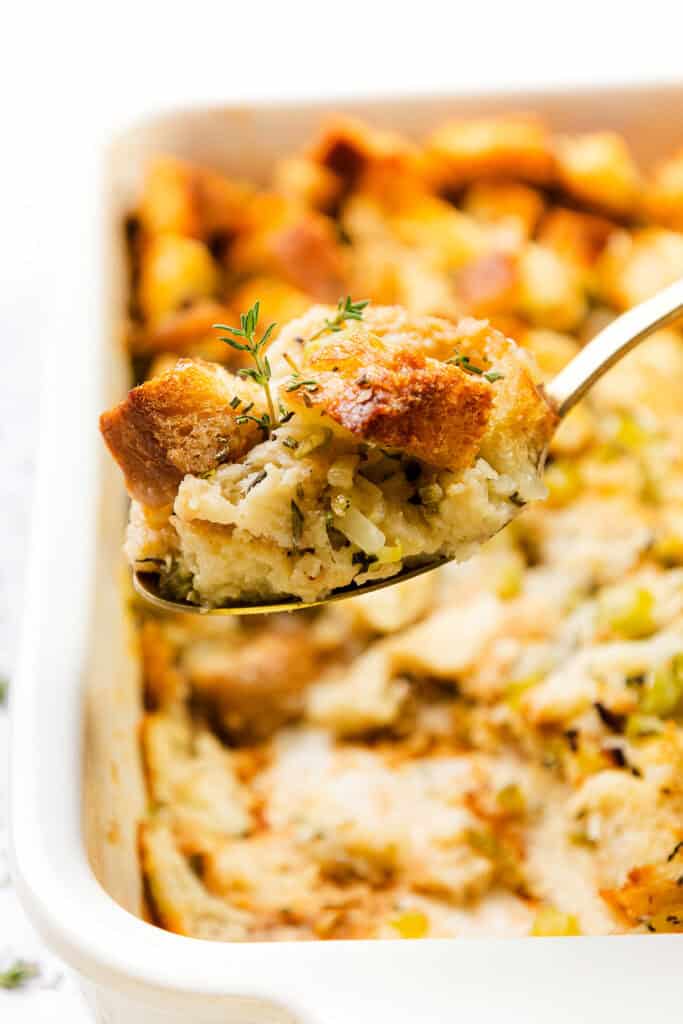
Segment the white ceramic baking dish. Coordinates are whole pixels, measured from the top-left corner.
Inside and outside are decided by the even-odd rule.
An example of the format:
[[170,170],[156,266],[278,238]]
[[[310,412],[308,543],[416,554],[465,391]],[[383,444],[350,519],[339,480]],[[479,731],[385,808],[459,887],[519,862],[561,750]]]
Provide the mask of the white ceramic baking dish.
[[309,138],[326,110],[343,108],[418,137],[447,114],[509,109],[536,109],[558,129],[613,128],[625,134],[642,160],[648,162],[683,136],[683,85],[634,90],[627,88],[336,104],[205,109],[162,116],[136,126],[116,141],[106,155],[105,188],[80,197],[71,214],[81,262],[62,267],[62,308],[55,311],[47,360],[32,546],[20,658],[14,690],[11,799],[13,848],[17,884],[28,914],[55,951],[78,972],[97,1020],[114,1024],[308,1022],[318,1024],[517,1021],[592,1022],[678,1018],[682,940],[673,936],[611,938],[220,944],[171,935],[139,919],[141,884],[136,855],[136,820],[144,805],[137,746],[139,706],[138,667],[122,601],[120,544],[126,506],[119,478],[96,433],[98,412],[123,393],[128,373],[119,330],[126,296],[120,218],[132,200],[146,155],[161,150],[262,179],[274,157]]

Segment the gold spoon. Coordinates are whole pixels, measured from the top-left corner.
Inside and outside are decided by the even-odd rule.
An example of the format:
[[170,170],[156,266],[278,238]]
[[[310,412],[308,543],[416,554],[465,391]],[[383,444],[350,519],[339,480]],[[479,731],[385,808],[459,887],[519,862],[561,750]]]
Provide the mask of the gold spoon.
[[[543,388],[543,394],[549,405],[561,419],[606,371],[655,330],[670,323],[683,313],[683,277],[644,302],[618,317],[590,341],[558,375]],[[407,569],[389,578],[360,586],[354,584],[334,591],[325,598],[310,602],[303,602],[296,598],[284,599],[273,603],[237,604],[227,607],[205,609],[191,603],[170,601],[159,595],[157,575],[135,571],[133,576],[134,586],[138,594],[154,606],[168,611],[218,615],[236,615],[259,614],[297,610],[313,607],[382,589],[439,567],[450,559],[439,557],[416,568]]]

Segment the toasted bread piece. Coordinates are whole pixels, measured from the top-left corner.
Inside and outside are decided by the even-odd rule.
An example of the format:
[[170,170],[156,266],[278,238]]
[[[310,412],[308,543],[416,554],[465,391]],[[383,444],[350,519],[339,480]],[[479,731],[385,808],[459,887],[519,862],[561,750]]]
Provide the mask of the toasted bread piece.
[[328,302],[336,301],[345,289],[345,257],[334,222],[327,216],[278,194],[264,192],[250,206],[244,228],[230,249],[229,260],[231,273],[239,275],[263,275],[280,278],[293,287],[319,301]]
[[174,368],[132,390],[124,401],[100,416],[100,429],[109,449],[123,471],[130,495],[146,506],[160,507],[172,502],[181,479],[188,473],[198,475],[215,468],[218,462],[234,461],[246,453],[260,438],[259,430],[252,423],[237,425],[236,418],[240,413],[229,405],[235,394],[253,400],[247,382],[231,376],[219,366],[201,361],[180,360]]
[[[535,466],[555,427],[557,418],[539,392],[523,355],[510,340],[484,322],[465,318],[457,325],[440,317],[412,317],[399,307],[368,307],[361,323],[337,333],[328,333],[305,344],[299,378],[314,384],[282,392],[287,403],[308,417],[320,414],[364,440],[400,450],[431,465],[456,470],[472,464],[479,450],[495,451],[510,473],[516,453]],[[279,353],[290,342],[289,334],[310,337],[323,320],[326,310],[316,306],[307,316],[289,326],[273,351],[273,364],[277,365]],[[447,360],[460,354],[476,369],[469,370]],[[494,370],[492,382],[484,375]]]
[[455,189],[477,179],[494,177],[548,184],[554,180],[555,160],[549,135],[541,121],[532,114],[520,114],[497,117],[449,121],[441,125],[427,141],[426,149],[431,178],[438,187]]
[[128,340],[130,350],[137,355],[148,356],[163,353],[175,353],[179,355],[195,355],[198,347],[203,349],[210,348],[215,357],[215,361],[227,362],[231,365],[244,365],[237,351],[221,343],[212,325],[219,323],[239,322],[239,316],[232,308],[221,302],[208,298],[198,300],[188,307],[169,314],[151,329],[146,327],[132,330]]
[[683,231],[683,147],[679,147],[668,159],[657,165],[646,187],[644,198],[645,213],[659,224],[677,231]]
[[636,212],[642,188],[640,175],[626,142],[620,135],[612,132],[599,132],[557,138],[556,143],[557,169],[560,185],[574,198],[581,202],[618,216],[628,216]]
[[376,129],[355,118],[346,116],[336,116],[328,121],[309,153],[311,159],[335,174],[346,190],[357,187],[374,191],[379,182],[390,185],[406,178],[412,180],[419,176],[421,164],[419,151],[412,143],[394,132]]
[[205,240],[216,234],[232,233],[241,222],[247,202],[254,192],[253,186],[231,180],[215,171],[168,156],[160,156],[151,162],[147,169],[139,211],[142,224],[146,232],[153,235],[171,233]]
[[200,300],[212,299],[220,289],[219,269],[214,260],[208,246],[199,240],[178,235],[164,234],[147,240],[143,246],[140,258],[139,305],[148,325],[156,327],[167,317]]
[[408,348],[389,346],[364,326],[355,326],[338,333],[327,334],[305,346],[302,376],[314,379],[316,387],[301,387],[288,393],[289,403],[297,409],[316,409],[359,438],[400,450],[435,466],[456,469],[472,463],[485,430],[493,398],[492,384],[453,365],[440,362]]

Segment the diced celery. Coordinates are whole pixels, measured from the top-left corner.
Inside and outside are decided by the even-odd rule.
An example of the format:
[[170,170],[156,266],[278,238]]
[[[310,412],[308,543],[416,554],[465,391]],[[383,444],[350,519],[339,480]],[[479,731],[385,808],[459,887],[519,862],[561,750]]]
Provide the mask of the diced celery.
[[521,696],[528,690],[538,684],[543,678],[542,674],[538,673],[532,673],[527,676],[513,681],[508,684],[505,690],[504,698],[509,705],[515,708],[519,706]]
[[578,921],[575,915],[565,913],[555,908],[547,906],[539,909],[533,922],[530,934],[537,937],[579,936],[581,932]]
[[564,461],[558,461],[549,466],[544,475],[544,482],[548,490],[550,504],[557,506],[563,506],[572,501],[579,494],[581,487],[581,477],[577,466],[570,462]]
[[502,788],[496,795],[496,802],[505,813],[514,817],[522,817],[526,811],[526,803],[524,795],[518,784],[510,783]]
[[599,618],[604,625],[625,637],[635,639],[651,635],[658,627],[654,616],[655,604],[654,595],[648,589],[639,586],[626,585],[602,593],[599,603]]
[[626,721],[625,732],[628,739],[636,739],[658,734],[662,731],[662,724],[660,719],[653,715],[637,713],[633,713],[628,716]]
[[643,687],[640,700],[640,709],[643,714],[657,716],[661,718],[671,715],[678,710],[683,703],[683,654],[677,654],[667,666],[659,668],[647,679]]
[[504,566],[498,578],[496,585],[496,590],[497,596],[503,600],[510,600],[515,597],[521,592],[523,579],[523,571],[521,567],[513,562],[511,562]]
[[429,920],[426,914],[418,910],[406,910],[395,915],[389,922],[402,938],[407,939],[416,939],[425,937],[429,929]]
[[312,430],[310,434],[301,439],[294,453],[295,459],[300,459],[306,456],[312,451],[321,447],[328,443],[332,436],[332,432],[330,428],[323,427]]
[[398,562],[400,562],[403,556],[403,551],[401,542],[399,540],[394,546],[384,546],[377,554],[377,563],[382,564],[388,564]]

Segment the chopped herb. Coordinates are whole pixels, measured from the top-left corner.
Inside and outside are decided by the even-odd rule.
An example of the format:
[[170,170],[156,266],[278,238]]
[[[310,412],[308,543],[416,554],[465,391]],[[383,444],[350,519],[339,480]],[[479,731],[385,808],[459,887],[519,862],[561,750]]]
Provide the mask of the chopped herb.
[[288,436],[282,439],[282,444],[286,447],[290,449],[295,450],[298,448],[299,444],[298,440],[290,436]]
[[577,753],[579,746],[579,734],[578,730],[574,728],[565,730],[564,735],[569,745],[570,749],[573,753]]
[[8,680],[4,678],[0,678],[0,707],[6,706],[7,702],[9,688],[9,684]]
[[241,402],[241,400],[238,396],[234,396],[229,404],[231,408],[236,409],[240,406]]
[[263,433],[266,439],[270,436],[272,420],[268,413],[264,413],[258,417],[244,413],[236,417],[235,421],[238,425],[242,425],[252,421]]
[[360,321],[363,316],[363,312],[369,303],[369,299],[353,303],[351,297],[347,295],[345,299],[339,299],[337,306],[337,311],[335,315],[332,319],[326,319],[323,326],[311,336],[310,341],[315,340],[328,331],[333,332],[338,332],[342,330],[346,320],[351,320]]
[[[234,349],[249,353],[255,366],[238,370],[238,375],[246,379],[250,379],[263,388],[269,412],[258,418],[250,417],[268,438],[271,432],[279,423],[270,388],[270,382],[272,374],[270,364],[265,350],[276,324],[271,322],[259,340],[255,338],[260,306],[258,299],[247,313],[240,316],[240,329],[223,324],[213,324],[214,328],[228,332],[234,337],[224,337],[220,339]],[[242,417],[238,417],[236,423],[247,422]],[[239,342],[235,338],[243,338],[245,342]]]
[[303,514],[295,501],[291,500],[292,533],[295,545],[298,546],[298,543],[301,538],[303,530],[304,518]]
[[604,705],[600,702],[595,702],[594,706],[597,713],[603,724],[614,733],[623,733],[625,722],[625,716],[617,714],[611,711]]
[[683,847],[683,840],[680,840],[675,846],[668,856],[667,859],[667,863],[673,861],[677,856],[679,852]]
[[472,363],[470,357],[466,355],[461,355],[457,352],[452,357],[446,360],[447,363],[452,364],[471,374],[483,376],[488,382],[493,383],[504,378],[504,374],[499,371],[495,370],[486,371],[482,368]]
[[18,959],[6,969],[0,972],[0,989],[17,989],[23,987],[31,980],[38,976],[40,972],[40,967],[35,963]]
[[255,487],[267,477],[267,470],[262,470],[257,472],[253,478],[251,479],[245,492],[245,495],[249,493]]
[[303,389],[307,392],[314,392],[320,390],[320,385],[315,381],[302,379],[298,371],[295,371],[285,386],[285,392],[292,392]]
[[467,372],[477,375],[483,375],[485,370],[471,363],[470,357],[465,355],[456,354],[445,361],[450,364],[452,364],[462,369]]

